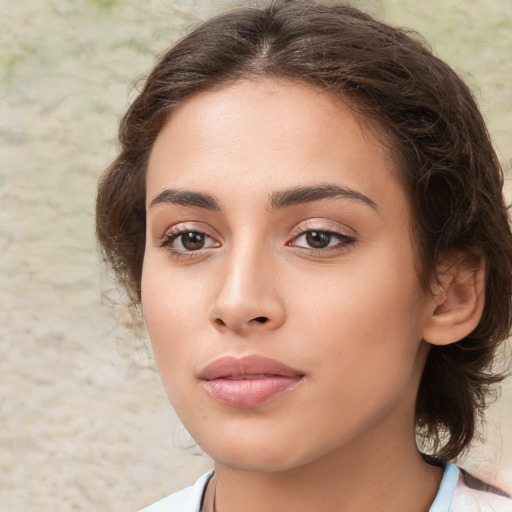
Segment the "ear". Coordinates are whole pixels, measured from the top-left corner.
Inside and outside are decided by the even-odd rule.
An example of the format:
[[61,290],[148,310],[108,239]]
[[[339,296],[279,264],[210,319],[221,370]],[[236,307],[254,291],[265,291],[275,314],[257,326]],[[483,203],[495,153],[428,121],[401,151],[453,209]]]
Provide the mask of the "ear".
[[438,284],[436,285],[430,301],[428,316],[424,325],[423,336],[424,340],[434,345],[445,345],[459,341],[470,333],[477,327],[483,312],[485,300],[485,261],[482,255],[458,252],[445,256],[437,267]]

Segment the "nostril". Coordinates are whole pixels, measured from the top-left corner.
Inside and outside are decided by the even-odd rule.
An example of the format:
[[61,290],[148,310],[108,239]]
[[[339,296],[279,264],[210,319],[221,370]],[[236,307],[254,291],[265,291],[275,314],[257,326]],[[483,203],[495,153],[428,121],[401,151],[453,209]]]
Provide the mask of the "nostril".
[[268,318],[266,317],[257,317],[253,319],[259,323],[263,323],[262,324],[267,322],[268,320]]
[[222,326],[225,326],[226,325],[224,321],[220,318],[218,318],[216,319],[216,323],[217,323]]

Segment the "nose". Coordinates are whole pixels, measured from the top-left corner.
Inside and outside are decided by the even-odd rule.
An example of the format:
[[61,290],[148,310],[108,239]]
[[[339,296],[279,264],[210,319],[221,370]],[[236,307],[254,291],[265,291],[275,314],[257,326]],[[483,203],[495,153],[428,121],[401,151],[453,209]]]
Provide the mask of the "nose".
[[233,252],[231,256],[224,262],[224,271],[217,277],[219,285],[212,305],[209,311],[209,318],[216,329],[222,332],[229,330],[241,335],[248,335],[254,332],[265,332],[277,330],[285,322],[285,310],[282,298],[282,291],[279,283],[278,270],[274,268],[269,258],[260,252],[255,252],[249,246]]

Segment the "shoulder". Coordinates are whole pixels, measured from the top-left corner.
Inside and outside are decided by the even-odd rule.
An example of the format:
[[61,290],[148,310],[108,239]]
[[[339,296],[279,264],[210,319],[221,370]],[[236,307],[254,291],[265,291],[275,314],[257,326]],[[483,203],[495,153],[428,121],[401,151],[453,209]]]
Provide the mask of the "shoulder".
[[459,470],[459,476],[450,512],[512,512],[512,500],[508,494],[497,488],[479,480],[463,470]]
[[200,512],[201,502],[208,482],[213,474],[212,470],[201,477],[191,486],[174,493],[139,511],[140,512]]
[[444,468],[443,477],[438,492],[429,512],[512,512],[512,501],[506,493],[497,488],[487,484],[469,474],[464,470],[441,459],[435,459],[431,457],[426,459],[431,464],[440,466]]

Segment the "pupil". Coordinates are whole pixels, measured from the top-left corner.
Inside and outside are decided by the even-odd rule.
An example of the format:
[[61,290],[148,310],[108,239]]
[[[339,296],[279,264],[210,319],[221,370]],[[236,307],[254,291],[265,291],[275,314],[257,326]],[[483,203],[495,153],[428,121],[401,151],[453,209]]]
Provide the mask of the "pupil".
[[313,248],[324,248],[328,246],[331,240],[331,235],[324,232],[311,231],[307,233],[306,238],[308,245]]
[[182,243],[185,249],[193,251],[193,250],[197,250],[203,247],[205,242],[205,238],[203,234],[194,232],[190,232],[182,235]]

